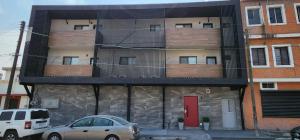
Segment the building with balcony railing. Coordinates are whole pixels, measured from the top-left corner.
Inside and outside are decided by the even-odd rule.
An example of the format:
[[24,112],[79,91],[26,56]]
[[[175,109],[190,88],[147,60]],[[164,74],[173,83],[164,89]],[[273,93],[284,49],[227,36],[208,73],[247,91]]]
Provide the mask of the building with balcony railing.
[[[8,108],[11,109],[24,108],[28,108],[29,106],[29,99],[23,86],[19,84],[19,79],[20,67],[17,67],[16,69],[15,76],[13,80],[12,91],[10,96],[10,100],[8,104]],[[5,103],[5,101],[7,97],[7,90],[10,76],[11,72],[11,67],[3,67],[2,70],[6,73],[3,75],[3,79],[0,79],[0,109],[4,109]]]
[[243,95],[243,90],[247,83],[243,45],[242,26],[236,26],[241,24],[239,0],[225,1],[172,4],[93,6],[33,6],[29,25],[32,31],[25,47],[20,82],[26,87],[34,85],[34,92],[27,92],[33,101],[32,106],[37,107],[49,108],[50,112],[52,123],[59,124],[75,119],[81,116],[92,114],[107,114],[116,115],[137,123],[142,127],[153,128],[175,128],[178,116],[184,118],[186,127],[198,127],[202,117],[210,117],[212,122],[211,129],[243,129],[243,120],[241,102]]

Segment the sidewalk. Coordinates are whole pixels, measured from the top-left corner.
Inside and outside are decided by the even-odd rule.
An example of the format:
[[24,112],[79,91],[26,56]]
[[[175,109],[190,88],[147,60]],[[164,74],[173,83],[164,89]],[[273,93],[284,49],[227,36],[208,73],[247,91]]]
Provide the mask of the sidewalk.
[[209,131],[197,130],[173,130],[153,129],[142,129],[141,132],[141,139],[139,140],[274,140],[274,138],[266,136],[262,136],[256,137],[254,131],[244,131],[240,130],[236,131],[226,130],[213,130]]

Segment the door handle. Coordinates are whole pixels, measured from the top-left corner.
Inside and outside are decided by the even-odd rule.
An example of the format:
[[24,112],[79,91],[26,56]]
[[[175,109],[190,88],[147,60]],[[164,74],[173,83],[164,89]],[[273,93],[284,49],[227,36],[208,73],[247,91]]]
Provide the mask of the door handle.
[[110,130],[109,129],[105,129],[106,132]]
[[81,132],[88,132],[88,130],[84,130]]

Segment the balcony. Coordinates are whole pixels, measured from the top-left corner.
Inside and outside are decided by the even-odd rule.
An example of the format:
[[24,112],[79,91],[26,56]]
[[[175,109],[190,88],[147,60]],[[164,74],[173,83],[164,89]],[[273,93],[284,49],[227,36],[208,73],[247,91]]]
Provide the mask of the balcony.
[[85,47],[85,48],[89,47],[93,47],[95,43],[95,31],[93,30],[83,31],[79,30],[81,31],[66,31],[50,32],[49,39],[49,47],[52,48],[65,48],[63,49],[72,48],[81,48]]
[[90,65],[46,65],[45,67],[44,76],[88,76],[86,77],[92,76],[92,66]]
[[223,76],[222,65],[220,64],[215,65],[201,64],[167,64],[166,75],[168,77],[185,78],[185,77],[192,78],[222,78]]
[[181,48],[185,47],[190,48],[198,48],[209,49],[216,48],[216,49],[220,48],[221,44],[220,33],[220,29],[204,29],[186,28],[182,28],[178,29],[170,29],[166,30],[166,47],[169,48]]

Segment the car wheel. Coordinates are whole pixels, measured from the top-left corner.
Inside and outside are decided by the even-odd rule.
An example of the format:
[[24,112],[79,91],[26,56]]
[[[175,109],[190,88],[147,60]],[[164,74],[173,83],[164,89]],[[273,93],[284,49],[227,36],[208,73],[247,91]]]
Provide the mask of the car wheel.
[[110,135],[106,137],[105,140],[118,140],[120,139],[116,136],[114,135]]
[[18,135],[16,131],[7,131],[4,136],[4,140],[19,140],[19,139]]
[[61,136],[57,133],[53,133],[49,135],[47,140],[61,140]]

